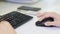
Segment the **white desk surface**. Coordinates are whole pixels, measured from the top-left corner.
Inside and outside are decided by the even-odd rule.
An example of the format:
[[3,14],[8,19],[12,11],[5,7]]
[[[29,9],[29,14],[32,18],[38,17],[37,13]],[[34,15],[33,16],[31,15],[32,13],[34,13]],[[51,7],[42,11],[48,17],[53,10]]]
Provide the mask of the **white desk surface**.
[[[14,30],[18,33],[16,34],[60,34],[60,28],[53,28],[41,27],[37,27],[35,24],[36,21],[38,20],[36,16],[32,16],[35,17],[27,23],[16,29]],[[23,4],[15,4],[3,2],[0,2],[0,15],[2,15],[12,11],[15,11],[17,8],[18,7],[22,5]],[[59,11],[60,7],[59,3],[55,4],[55,8],[53,10],[47,8],[47,4],[42,2],[32,5],[27,5],[29,6],[40,7],[43,9],[39,12],[49,11],[51,11],[49,10],[54,11],[58,13],[59,13],[60,9]],[[37,5],[38,5],[39,6],[37,6]]]

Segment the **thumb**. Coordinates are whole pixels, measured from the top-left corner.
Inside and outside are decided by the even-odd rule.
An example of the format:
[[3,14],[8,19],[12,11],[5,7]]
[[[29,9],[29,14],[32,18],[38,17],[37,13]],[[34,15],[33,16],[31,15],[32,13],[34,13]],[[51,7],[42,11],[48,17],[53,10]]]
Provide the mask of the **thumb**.
[[46,22],[45,25],[48,26],[54,25],[54,22]]

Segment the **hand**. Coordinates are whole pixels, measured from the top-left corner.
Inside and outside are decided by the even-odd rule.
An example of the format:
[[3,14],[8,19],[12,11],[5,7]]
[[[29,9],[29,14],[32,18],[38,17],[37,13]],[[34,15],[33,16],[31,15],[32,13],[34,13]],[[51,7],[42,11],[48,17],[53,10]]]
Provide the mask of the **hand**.
[[5,21],[1,21],[3,22],[0,22],[0,34],[16,34],[16,33],[12,27],[9,23],[10,22]]
[[39,21],[41,21],[45,18],[51,17],[55,19],[54,20],[53,22],[46,22],[45,25],[48,26],[52,25],[60,27],[60,15],[56,13],[52,12],[46,12],[44,13],[39,13],[37,17],[39,18]]

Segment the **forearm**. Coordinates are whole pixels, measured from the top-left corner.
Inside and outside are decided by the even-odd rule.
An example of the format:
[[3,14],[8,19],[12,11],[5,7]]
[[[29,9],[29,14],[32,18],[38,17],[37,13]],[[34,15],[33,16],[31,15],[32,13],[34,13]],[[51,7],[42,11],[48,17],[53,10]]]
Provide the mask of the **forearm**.
[[16,33],[12,27],[9,23],[10,22],[3,21],[1,22],[0,23],[0,34],[16,34]]

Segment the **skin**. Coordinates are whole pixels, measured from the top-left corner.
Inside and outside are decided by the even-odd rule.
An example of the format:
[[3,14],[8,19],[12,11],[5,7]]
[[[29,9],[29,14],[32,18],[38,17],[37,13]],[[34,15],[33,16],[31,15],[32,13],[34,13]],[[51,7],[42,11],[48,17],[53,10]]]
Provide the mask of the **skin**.
[[[56,13],[52,12],[43,12],[45,13],[40,13],[36,16],[40,19],[38,20],[41,21],[45,18],[49,17],[53,17],[54,19],[54,21],[52,22],[46,22],[45,25],[48,26],[52,25],[56,26],[60,26],[60,15]],[[1,21],[0,24],[0,34],[16,34],[16,33],[13,28],[9,23],[10,22],[5,21]]]
[[5,21],[1,21],[3,22],[0,22],[0,34],[16,34],[16,33],[12,27],[9,23],[10,22]]
[[54,21],[52,22],[46,22],[45,25],[48,26],[52,25],[60,27],[60,15],[54,12],[45,12],[43,13],[38,13],[37,17],[39,18],[39,21],[41,21],[45,18],[49,17],[53,17],[54,19]]

